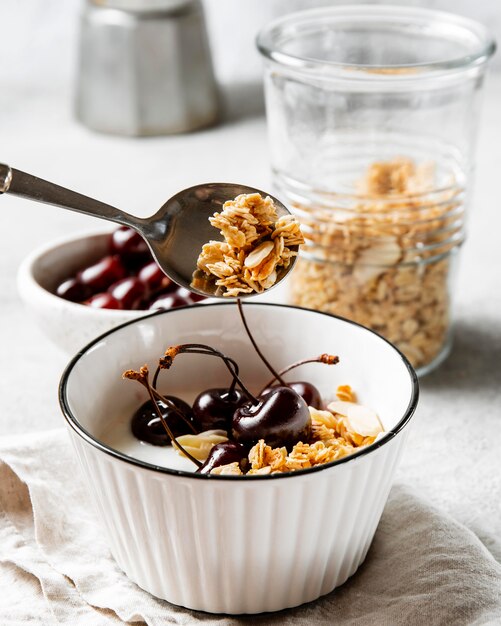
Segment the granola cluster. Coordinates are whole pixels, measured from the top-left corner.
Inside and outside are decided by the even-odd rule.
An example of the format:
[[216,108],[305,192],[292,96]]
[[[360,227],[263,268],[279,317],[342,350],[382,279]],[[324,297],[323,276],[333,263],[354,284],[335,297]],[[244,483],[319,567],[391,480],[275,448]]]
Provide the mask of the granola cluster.
[[[224,475],[265,475],[288,472],[309,468],[337,460],[354,453],[361,448],[372,444],[385,431],[377,415],[372,409],[356,403],[356,396],[349,385],[338,386],[336,394],[338,399],[327,406],[327,410],[319,410],[309,406],[312,423],[311,437],[308,442],[298,442],[289,452],[286,447],[272,448],[262,439],[249,451],[247,468],[242,469],[241,465],[237,462],[217,467],[211,470],[211,474]],[[202,460],[208,455],[212,446],[228,438],[223,436],[224,431],[207,431],[198,435],[185,435],[176,439],[184,447],[188,444],[193,455]]]
[[356,204],[345,207],[340,199],[339,205],[327,208],[295,206],[305,231],[306,243],[291,281],[291,298],[295,304],[347,317],[376,330],[398,346],[416,367],[426,366],[439,354],[447,339],[450,326],[450,307],[449,284],[454,258],[462,239],[463,190],[456,184],[436,190],[434,165],[429,163],[416,164],[410,159],[400,158],[372,164],[359,184]]
[[[288,267],[293,257],[297,255],[297,247],[305,242],[299,224],[293,215],[278,216],[272,199],[268,197],[264,198],[258,193],[240,195],[223,205],[223,210],[210,218],[211,225],[221,231],[225,241],[211,241],[203,246],[196,265],[204,276],[215,280],[215,284],[225,297],[236,297],[242,293],[260,293],[274,285],[277,280],[279,269]],[[194,278],[193,286],[197,287],[197,281],[201,278]]]

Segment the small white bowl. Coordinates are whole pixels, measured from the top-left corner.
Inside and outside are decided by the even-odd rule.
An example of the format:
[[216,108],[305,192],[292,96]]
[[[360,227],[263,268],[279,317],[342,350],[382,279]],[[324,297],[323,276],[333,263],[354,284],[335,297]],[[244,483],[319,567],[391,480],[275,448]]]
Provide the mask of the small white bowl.
[[133,311],[98,309],[65,300],[54,293],[58,285],[65,279],[84,267],[92,264],[107,254],[110,234],[102,232],[55,240],[37,249],[24,259],[19,268],[17,276],[17,284],[20,297],[33,315],[44,334],[68,355],[72,355],[92,339],[110,329],[130,320],[145,316],[145,311]]
[[104,332],[121,324],[147,315],[148,311],[99,309],[68,301],[56,295],[55,290],[61,282],[83,268],[96,262],[109,253],[109,244],[110,232],[93,232],[69,238],[65,237],[49,243],[33,251],[20,265],[17,276],[18,291],[21,298],[34,317],[44,334],[69,356],[74,354],[87,343]]
[[[123,571],[142,588],[179,606],[216,613],[254,613],[280,610],[313,600],[344,583],[364,561],[385,504],[418,397],[417,377],[406,359],[386,340],[360,325],[319,312],[274,304],[245,304],[246,315],[259,345],[277,369],[302,358],[327,352],[341,356],[338,366],[309,365],[294,373],[294,380],[308,379],[318,386],[324,398],[332,398],[338,384],[351,384],[364,404],[376,409],[388,433],[373,445],[339,461],[305,470],[262,477],[209,476],[171,469],[133,458],[103,442],[103,435],[120,416],[123,423],[144,400],[145,390],[138,384],[121,378],[122,371],[148,363],[152,372],[167,346],[185,342],[205,342],[235,358],[240,365],[242,378],[257,390],[270,377],[244,334],[235,304],[222,303],[173,309],[130,322],[96,339],[70,362],[60,382],[60,402],[78,456],[104,526],[112,554]],[[164,376],[170,393],[188,399],[206,388],[228,385],[228,371],[217,359],[184,354]]]

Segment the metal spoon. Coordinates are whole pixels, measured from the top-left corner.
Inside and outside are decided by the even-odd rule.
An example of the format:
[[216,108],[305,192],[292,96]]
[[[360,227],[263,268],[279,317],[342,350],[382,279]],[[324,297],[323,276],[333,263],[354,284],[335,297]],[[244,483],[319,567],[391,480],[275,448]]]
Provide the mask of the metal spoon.
[[[270,195],[249,186],[226,183],[206,183],[183,190],[172,197],[152,216],[148,218],[136,217],[109,205],[5,165],[0,163],[0,193],[7,193],[107,220],[133,228],[145,239],[156,261],[167,276],[177,283],[193,292],[206,296],[223,298],[223,294],[215,286],[212,281],[197,281],[196,288],[191,284],[197,268],[196,262],[203,244],[211,240],[221,239],[219,232],[210,225],[208,218],[221,209],[224,202],[233,199],[238,195],[257,192],[263,195]],[[275,286],[281,281],[292,268],[296,260],[295,256],[287,269],[280,268]],[[286,207],[271,195],[279,216],[290,213]],[[241,294],[242,298],[256,294]]]

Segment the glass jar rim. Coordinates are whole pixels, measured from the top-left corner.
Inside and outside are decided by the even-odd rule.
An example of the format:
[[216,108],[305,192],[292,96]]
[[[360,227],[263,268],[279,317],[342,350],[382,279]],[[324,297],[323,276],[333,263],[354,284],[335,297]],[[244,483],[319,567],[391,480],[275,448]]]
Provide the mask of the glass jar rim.
[[[496,50],[496,43],[486,27],[477,21],[452,13],[424,8],[407,7],[396,5],[376,5],[360,4],[323,8],[309,9],[289,14],[275,20],[263,28],[257,35],[256,44],[260,53],[267,59],[292,70],[315,74],[320,72],[324,75],[339,78],[387,81],[417,80],[421,78],[429,78],[431,74],[461,71],[485,64]],[[476,39],[476,44],[469,53],[445,60],[408,64],[386,64],[388,65],[346,63],[293,54],[282,49],[284,41],[290,41],[291,37],[300,35],[301,26],[324,26],[327,22],[334,25],[350,20],[361,23],[385,24],[385,18],[403,25],[412,20],[423,26],[446,27],[458,29]]]

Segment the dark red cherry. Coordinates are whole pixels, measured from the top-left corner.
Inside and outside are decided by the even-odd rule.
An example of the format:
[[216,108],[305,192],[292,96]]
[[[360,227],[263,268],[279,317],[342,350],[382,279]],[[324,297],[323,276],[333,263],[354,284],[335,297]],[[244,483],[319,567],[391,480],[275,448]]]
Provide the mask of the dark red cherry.
[[106,256],[96,263],[82,270],[77,276],[77,280],[85,286],[89,287],[94,293],[106,290],[110,285],[126,276],[126,270],[119,256],[115,255],[113,256]]
[[234,440],[250,447],[262,439],[272,447],[278,447],[285,446],[289,449],[299,441],[305,442],[309,437],[311,429],[311,419],[307,404],[297,392],[290,387],[275,387],[255,405],[248,402],[236,410],[232,421],[232,433]]
[[[131,427],[132,432],[137,439],[158,446],[166,446],[171,444],[170,439],[165,430],[153,406],[151,400],[148,400],[135,412],[132,418]],[[164,418],[175,437],[192,432],[184,420],[170,407],[162,401],[158,400],[157,402]],[[182,400],[173,396],[167,396],[178,409],[185,415],[189,422],[193,423],[193,414],[190,406]]]
[[139,280],[144,283],[150,292],[153,292],[161,290],[166,293],[174,290],[178,287],[171,279],[167,277],[154,260],[141,268],[138,275]]
[[215,445],[211,450],[206,460],[202,466],[197,469],[197,473],[208,474],[216,467],[236,462],[240,463],[247,458],[247,452],[246,448],[238,443],[231,441],[227,441]]
[[323,408],[323,403],[322,398],[318,389],[311,383],[304,381],[296,381],[291,383],[290,384],[291,388],[295,390],[305,401],[307,405],[320,410]]
[[111,285],[108,291],[121,305],[121,308],[129,310],[137,309],[144,295],[146,288],[143,282],[134,277],[127,277]]
[[175,293],[160,295],[157,299],[152,302],[148,308],[151,310],[169,309],[187,305],[190,304],[187,300],[179,296]]
[[144,264],[148,260],[152,258],[148,247],[145,241],[137,232],[130,228],[123,226],[112,233],[110,246],[112,253],[120,255],[128,267],[137,267]]
[[[307,405],[320,410],[323,408],[323,403],[319,390],[312,384],[305,381],[290,382],[288,385],[304,399]],[[260,394],[262,398],[273,389],[277,386],[273,386],[272,387],[268,387]]]
[[191,291],[189,299],[193,302],[196,303],[204,300],[207,299],[206,297],[196,293],[192,292]]
[[69,301],[76,302],[81,302],[92,296],[92,291],[89,286],[83,284],[75,278],[69,278],[63,282],[57,287],[56,292],[57,295]]
[[103,292],[94,295],[90,298],[84,302],[84,304],[94,308],[103,309],[121,309],[123,308],[120,302],[111,294],[107,292]]
[[231,424],[234,412],[241,405],[246,402],[246,398],[240,390],[236,389],[231,392],[226,388],[216,388],[207,390],[199,394],[195,400],[192,407],[196,423],[201,431],[214,429],[231,430]]

